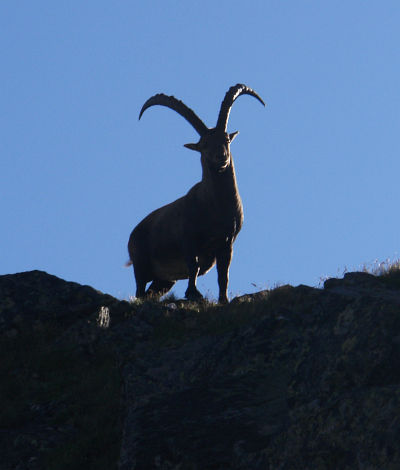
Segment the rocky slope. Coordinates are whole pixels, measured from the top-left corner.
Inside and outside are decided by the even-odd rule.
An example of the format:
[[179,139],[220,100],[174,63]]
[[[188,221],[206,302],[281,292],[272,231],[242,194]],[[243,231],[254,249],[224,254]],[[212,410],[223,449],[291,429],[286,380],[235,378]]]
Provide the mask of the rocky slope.
[[227,307],[178,301],[127,303],[98,292],[89,287],[67,282],[39,271],[0,276],[0,401],[0,469],[154,469],[400,469],[400,272],[378,277],[363,273],[349,273],[342,279],[329,279],[323,289],[287,286],[234,299]]

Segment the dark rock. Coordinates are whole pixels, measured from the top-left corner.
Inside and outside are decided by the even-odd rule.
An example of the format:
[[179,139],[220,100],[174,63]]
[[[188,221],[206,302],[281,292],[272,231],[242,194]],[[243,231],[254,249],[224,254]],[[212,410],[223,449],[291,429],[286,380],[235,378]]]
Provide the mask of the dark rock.
[[0,327],[8,329],[12,325],[33,325],[41,320],[44,321],[53,320],[64,326],[72,325],[77,319],[77,314],[81,317],[94,312],[102,305],[108,305],[115,303],[115,299],[88,286],[83,286],[73,282],[67,282],[59,278],[40,271],[33,271],[0,276]]
[[376,276],[366,272],[351,272],[344,275],[343,279],[332,278],[328,279],[324,282],[324,288],[327,289],[335,288],[341,286],[355,286],[358,288],[372,287],[381,284],[380,278]]
[[[120,302],[89,287],[66,282],[40,272],[0,277],[0,313],[4,334],[3,358],[14,352],[12,345],[25,340],[24,325],[31,325],[37,338],[43,338],[46,355],[37,354],[36,362],[49,360],[49,355],[68,349],[67,361],[52,368],[53,374],[46,376],[46,367],[37,367],[26,359],[21,342],[21,356],[6,373],[17,384],[24,382],[35,394],[18,391],[25,400],[16,401],[5,394],[2,403],[11,403],[21,408],[0,425],[0,451],[4,468],[43,468],[49,458],[58,463],[60,449],[66,449],[70,468],[169,469],[354,469],[400,469],[400,292],[398,281],[362,273],[347,273],[344,278],[327,280],[323,289],[285,286],[273,290],[239,297],[227,306],[177,301],[168,303],[147,302],[132,304]],[[109,308],[110,324],[102,329],[96,319],[101,306]],[[96,407],[94,401],[106,384],[114,384],[113,392]],[[89,373],[102,385],[77,387]],[[105,437],[111,424],[99,426],[96,422],[109,423],[115,414],[113,437]],[[107,454],[109,446],[95,442],[114,442],[112,455]],[[47,382],[43,399],[37,394]],[[54,323],[56,328],[50,336],[48,328]],[[59,416],[55,424],[50,417],[55,414]],[[104,434],[101,441],[96,436],[100,430]],[[75,409],[86,411],[71,416]],[[79,392],[68,394],[75,386]],[[57,369],[64,374],[60,379]]]

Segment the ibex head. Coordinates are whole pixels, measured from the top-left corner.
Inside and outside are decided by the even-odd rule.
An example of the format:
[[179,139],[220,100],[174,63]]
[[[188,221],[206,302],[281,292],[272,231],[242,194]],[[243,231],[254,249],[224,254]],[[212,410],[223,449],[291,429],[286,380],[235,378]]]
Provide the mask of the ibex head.
[[200,140],[196,143],[185,144],[186,148],[200,152],[202,156],[202,161],[208,165],[213,170],[221,173],[227,169],[231,163],[230,144],[236,136],[238,132],[228,134],[226,131],[231,108],[235,100],[244,93],[252,96],[259,100],[264,106],[265,104],[258,94],[250,88],[242,84],[237,84],[229,89],[222,102],[216,127],[209,129],[196,114],[181,101],[172,96],[167,96],[163,94],[157,94],[147,100],[140,111],[139,120],[146,109],[154,105],[160,105],[168,107],[176,111],[191,124],[200,136]]

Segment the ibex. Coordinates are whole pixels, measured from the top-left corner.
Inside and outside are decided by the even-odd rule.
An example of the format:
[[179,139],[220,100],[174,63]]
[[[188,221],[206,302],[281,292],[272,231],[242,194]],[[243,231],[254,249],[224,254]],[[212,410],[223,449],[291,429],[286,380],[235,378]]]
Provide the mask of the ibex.
[[[227,292],[229,267],[231,262],[233,243],[242,226],[243,220],[242,205],[236,181],[233,159],[230,150],[230,144],[239,132],[227,134],[226,130],[231,107],[236,99],[243,94],[251,95],[265,105],[259,95],[250,88],[242,84],[237,84],[229,89],[222,102],[217,122],[215,128],[209,129],[191,109],[174,97],[161,94],[154,95],[145,102],[140,112],[139,120],[146,109],[155,105],[165,106],[177,112],[191,124],[200,136],[199,143],[184,144],[186,148],[201,152],[202,180],[191,188],[185,196],[152,212],[137,225],[130,235],[128,246],[130,260],[127,264],[133,264],[138,298],[150,295],[160,296],[166,294],[178,279],[188,279],[188,286],[184,296],[191,301],[203,298],[196,286],[197,277],[209,271],[216,262],[217,267],[220,303],[228,302]],[[146,292],[146,283],[152,282]]]

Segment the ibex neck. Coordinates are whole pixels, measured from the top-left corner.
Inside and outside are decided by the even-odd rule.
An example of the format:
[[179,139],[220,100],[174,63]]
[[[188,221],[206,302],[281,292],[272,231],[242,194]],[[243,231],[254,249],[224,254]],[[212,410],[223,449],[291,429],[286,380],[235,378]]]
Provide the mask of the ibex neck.
[[198,189],[202,195],[199,199],[203,205],[204,213],[208,215],[209,222],[213,226],[218,227],[217,231],[225,237],[234,239],[241,228],[243,221],[243,212],[241,200],[236,181],[235,171],[232,159],[230,165],[223,173],[218,173],[203,165],[203,177]]
[[240,200],[239,192],[238,190],[234,166],[232,158],[231,157],[231,162],[228,168],[224,172],[219,173],[211,169],[204,163],[203,168],[202,183],[206,192],[216,198],[216,201],[221,202],[236,199]]

